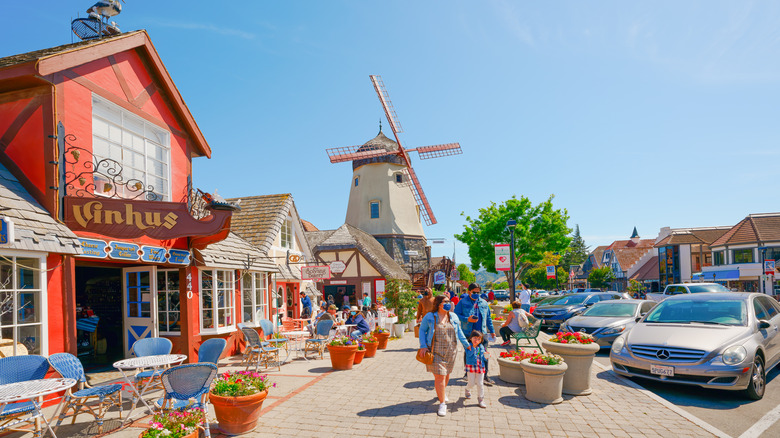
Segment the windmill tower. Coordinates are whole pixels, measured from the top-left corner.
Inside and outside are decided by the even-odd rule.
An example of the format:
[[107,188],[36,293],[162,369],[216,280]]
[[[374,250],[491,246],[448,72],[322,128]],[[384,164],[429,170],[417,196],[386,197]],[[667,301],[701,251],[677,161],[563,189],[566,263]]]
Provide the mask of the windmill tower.
[[346,218],[345,222],[374,236],[383,246],[389,255],[409,272],[417,271],[427,265],[426,239],[422,226],[422,219],[430,226],[437,222],[417,176],[411,165],[409,152],[417,152],[421,159],[425,159],[462,154],[459,143],[452,143],[404,150],[399,138],[402,129],[381,77],[371,74],[370,79],[378,96],[396,141],[386,137],[381,130],[376,137],[362,145],[327,149],[331,163],[352,161],[353,173]]

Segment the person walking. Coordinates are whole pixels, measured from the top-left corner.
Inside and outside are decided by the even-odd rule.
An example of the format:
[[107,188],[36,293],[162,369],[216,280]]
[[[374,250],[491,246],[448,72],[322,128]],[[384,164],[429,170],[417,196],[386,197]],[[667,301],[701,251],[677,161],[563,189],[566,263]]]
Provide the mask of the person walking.
[[483,338],[483,334],[477,330],[473,330],[469,335],[469,339],[471,343],[466,349],[465,355],[466,357],[466,368],[468,379],[465,391],[465,399],[471,398],[471,391],[474,386],[477,388],[478,406],[485,409],[487,406],[484,401],[484,390],[483,379],[485,375],[485,368],[489,354],[482,344]]
[[[472,282],[468,287],[468,293],[463,295],[455,308],[455,312],[461,321],[463,331],[469,333],[473,330],[477,330],[483,333],[489,333],[492,339],[495,339],[494,327],[492,322],[490,306],[487,301],[480,297],[480,286]],[[491,387],[495,382],[487,375],[488,367],[486,363],[484,383]],[[487,349],[489,342],[487,336],[483,337],[482,345]]]
[[303,319],[307,319],[311,318],[313,312],[311,299],[304,293],[306,292],[300,291],[301,304],[302,308],[300,318]]
[[506,346],[510,345],[512,334],[517,333],[528,327],[529,323],[529,317],[532,318],[531,314],[522,309],[520,300],[517,300],[511,303],[513,310],[507,316],[506,320],[499,329],[499,333],[504,341],[500,346]]
[[445,416],[447,412],[447,406],[446,387],[454,367],[458,341],[467,348],[469,344],[462,330],[459,318],[452,310],[452,304],[448,296],[444,294],[434,298],[434,308],[424,316],[421,323],[419,336],[420,348],[417,355],[422,356],[430,350],[433,354],[434,359],[432,364],[426,365],[427,371],[433,373],[436,393],[439,402],[438,415]]
[[423,296],[418,303],[417,311],[416,316],[416,320],[417,324],[420,324],[424,316],[430,312],[434,310],[434,297],[432,296],[432,292],[430,288],[426,288],[423,292]]
[[521,306],[521,308],[527,312],[531,311],[530,310],[531,300],[531,294],[526,285],[521,283],[521,290],[519,291]]

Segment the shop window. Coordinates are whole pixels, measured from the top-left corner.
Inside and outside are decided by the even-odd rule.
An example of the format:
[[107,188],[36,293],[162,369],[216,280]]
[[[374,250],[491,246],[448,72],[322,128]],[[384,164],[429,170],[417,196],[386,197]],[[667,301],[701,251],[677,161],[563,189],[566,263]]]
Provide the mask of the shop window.
[[45,296],[41,280],[42,260],[37,258],[12,257],[0,256],[0,356],[6,356],[47,353],[43,347],[44,321],[42,314],[45,304],[43,300]]
[[235,324],[234,315],[233,298],[235,289],[234,272],[231,270],[204,270],[200,272],[201,278],[201,289],[200,293],[201,301],[201,326],[203,330],[227,331],[226,329],[233,328]]
[[292,249],[293,247],[292,221],[289,218],[282,222],[280,233],[281,247],[284,248]]
[[733,264],[746,263],[753,263],[753,250],[748,248],[749,249],[741,249],[733,250],[732,252]]
[[158,315],[159,332],[162,334],[179,334],[181,330],[180,321],[179,279],[179,270],[157,270],[157,277]]
[[378,201],[373,201],[371,202],[370,203],[370,218],[375,219],[375,218],[379,218],[380,210],[380,202]]
[[[93,94],[92,130],[93,134],[93,154],[96,160],[109,159],[116,161],[121,165],[121,180],[125,183],[119,187],[110,186],[109,193],[113,194],[115,188],[117,196],[133,198],[141,194],[136,188],[135,181],[145,190],[150,187],[161,201],[170,201],[170,165],[171,157],[169,132]],[[95,177],[95,194],[100,195],[106,194],[105,188],[110,181],[96,172]],[[100,168],[95,171],[111,175],[111,168]],[[149,199],[145,195],[143,199]]]
[[242,278],[243,321],[258,324],[261,319],[269,319],[268,305],[267,300],[267,274],[258,272],[247,272]]
[[726,264],[725,259],[725,252],[723,251],[714,251],[712,252],[713,260],[713,265],[717,266]]

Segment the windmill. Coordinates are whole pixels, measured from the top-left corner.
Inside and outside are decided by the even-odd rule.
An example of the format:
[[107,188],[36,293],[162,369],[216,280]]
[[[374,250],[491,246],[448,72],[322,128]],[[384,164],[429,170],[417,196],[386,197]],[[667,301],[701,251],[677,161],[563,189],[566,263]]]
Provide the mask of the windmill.
[[370,75],[371,81],[378,96],[395,139],[397,150],[389,150],[385,146],[368,144],[357,146],[330,148],[326,150],[332,164],[346,161],[367,160],[394,155],[400,157],[404,168],[403,172],[407,175],[412,194],[421,214],[428,226],[438,223],[436,219],[429,202],[421,186],[418,178],[411,164],[409,153],[417,152],[420,159],[427,159],[462,154],[460,143],[452,143],[421,147],[410,149],[404,149],[398,136],[403,131],[392,103],[381,77],[377,75]]

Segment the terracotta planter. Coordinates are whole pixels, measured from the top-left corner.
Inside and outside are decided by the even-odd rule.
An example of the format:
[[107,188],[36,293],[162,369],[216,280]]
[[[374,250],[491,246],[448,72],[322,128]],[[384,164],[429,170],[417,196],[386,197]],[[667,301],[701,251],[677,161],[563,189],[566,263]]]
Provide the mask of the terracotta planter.
[[364,348],[365,346],[366,352],[364,356],[366,358],[371,358],[375,357],[377,348],[379,344],[378,342],[363,342]]
[[357,345],[341,346],[329,345],[328,347],[333,370],[348,370],[352,369],[357,349]]
[[234,397],[223,397],[210,393],[209,399],[214,408],[214,412],[222,432],[228,435],[240,435],[254,430],[258,422],[259,417],[263,402],[268,394],[267,390],[260,393],[246,396]]
[[364,350],[356,350],[353,362],[355,364],[360,364],[366,354],[367,349],[362,349]]
[[543,341],[542,345],[545,351],[559,355],[563,358],[568,367],[566,374],[563,381],[563,393],[570,395],[588,395],[592,393],[591,384],[591,371],[593,360],[596,354],[600,349],[599,345],[595,342],[590,344],[565,344],[547,341]]
[[499,367],[499,378],[505,382],[514,384],[525,385],[524,373],[520,365],[520,361],[511,360],[499,357],[497,360]]
[[[199,436],[199,430],[197,429],[193,432],[181,438],[198,438]],[[143,436],[146,431],[140,433],[139,436],[139,438],[143,438]]]
[[404,334],[406,328],[406,324],[404,323],[395,323],[397,324],[393,324],[394,330],[394,336],[398,338],[402,338]]
[[530,363],[530,359],[526,359],[520,362],[524,375],[526,389],[525,398],[531,401],[544,404],[557,404],[563,401],[562,394],[563,378],[568,366],[565,362],[558,365],[539,365]]
[[390,336],[390,333],[375,333],[375,337],[376,337],[378,341],[378,345],[377,349],[384,349],[387,347],[387,343]]

